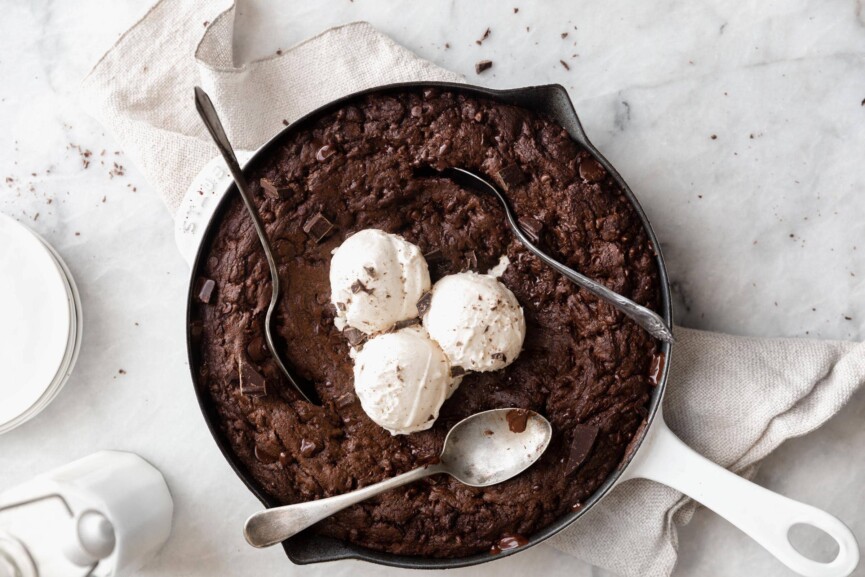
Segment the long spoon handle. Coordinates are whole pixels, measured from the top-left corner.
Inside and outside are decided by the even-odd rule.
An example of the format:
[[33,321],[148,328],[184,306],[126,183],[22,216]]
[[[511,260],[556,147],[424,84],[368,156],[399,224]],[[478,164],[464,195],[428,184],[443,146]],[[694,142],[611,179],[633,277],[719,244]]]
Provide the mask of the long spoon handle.
[[666,342],[674,342],[674,338],[671,330],[657,313],[611,290],[602,284],[587,277],[570,268],[551,257],[534,245],[520,227],[506,199],[496,188],[482,178],[469,171],[454,167],[449,169],[459,175],[461,179],[469,179],[477,185],[482,185],[498,198],[502,203],[510,228],[526,248],[545,263],[585,290],[606,301],[636,322],[654,337]]
[[342,495],[301,503],[268,509],[254,514],[247,520],[244,529],[244,535],[248,543],[255,547],[267,547],[288,539],[301,531],[341,510],[389,490],[412,482],[436,473],[444,472],[441,465],[424,466],[380,482]]
[[294,378],[282,361],[272,337],[272,318],[280,296],[280,285],[277,267],[263,224],[249,192],[248,184],[218,115],[209,97],[201,88],[196,86],[194,90],[196,109],[228,167],[237,186],[238,190],[250,216],[266,257],[270,272],[272,288],[271,300],[265,317],[265,336],[271,355],[284,375],[293,387],[307,402],[314,403],[302,386]]

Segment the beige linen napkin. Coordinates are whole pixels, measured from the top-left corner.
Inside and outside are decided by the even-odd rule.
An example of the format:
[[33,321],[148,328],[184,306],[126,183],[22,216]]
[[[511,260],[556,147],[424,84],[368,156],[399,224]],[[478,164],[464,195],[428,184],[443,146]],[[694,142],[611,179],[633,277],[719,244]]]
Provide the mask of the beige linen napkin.
[[[331,29],[279,55],[235,67],[232,58],[233,7],[206,0],[162,0],[116,43],[83,82],[83,102],[117,137],[161,193],[173,214],[194,175],[216,155],[194,110],[191,87],[200,82],[214,100],[236,147],[253,151],[289,121],[337,97],[374,85],[413,80],[461,81],[461,77],[421,59],[362,22]],[[758,462],[787,439],[814,430],[840,409],[865,379],[865,344],[789,339],[742,338],[678,328],[665,410],[671,428],[696,450],[722,465],[747,476],[753,474]],[[554,547],[593,564],[627,576],[668,575],[675,567],[678,526],[690,520],[696,505],[676,491],[649,481],[636,480],[623,483],[570,529],[548,542]]]

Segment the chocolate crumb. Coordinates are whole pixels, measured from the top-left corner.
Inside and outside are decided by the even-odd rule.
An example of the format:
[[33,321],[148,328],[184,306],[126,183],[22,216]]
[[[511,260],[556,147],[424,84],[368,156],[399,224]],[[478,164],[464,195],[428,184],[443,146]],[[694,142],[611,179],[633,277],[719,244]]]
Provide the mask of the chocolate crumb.
[[715,140],[717,139],[717,135],[716,134],[712,134],[710,137],[710,139]]
[[283,118],[282,123],[284,126],[288,126],[289,124],[288,120]]
[[514,15],[515,14],[519,12],[519,8],[515,7],[516,8],[513,8]]
[[427,292],[422,295],[418,301],[416,305],[418,310],[418,317],[423,318],[426,314],[430,308],[432,297],[432,292]]
[[124,375],[127,374],[127,371],[121,368],[121,369],[118,370],[118,372],[120,375]]
[[570,66],[564,60],[560,60],[561,65],[567,70],[570,70]]
[[569,33],[568,32],[564,32],[562,33],[561,34],[561,38],[563,39],[567,38]]
[[481,45],[482,45],[483,41],[487,39],[490,35],[492,30],[488,27],[485,31],[482,36],[479,40],[476,40],[476,44]]
[[283,53],[282,49],[277,49],[276,52],[277,55],[282,55]]
[[212,297],[215,287],[215,281],[211,279],[204,279],[198,294],[199,301],[205,304],[210,304]]
[[303,230],[316,242],[320,242],[333,231],[333,224],[320,212],[315,215],[303,226]]
[[480,74],[489,69],[493,66],[493,62],[490,60],[481,60],[475,64],[476,74]]

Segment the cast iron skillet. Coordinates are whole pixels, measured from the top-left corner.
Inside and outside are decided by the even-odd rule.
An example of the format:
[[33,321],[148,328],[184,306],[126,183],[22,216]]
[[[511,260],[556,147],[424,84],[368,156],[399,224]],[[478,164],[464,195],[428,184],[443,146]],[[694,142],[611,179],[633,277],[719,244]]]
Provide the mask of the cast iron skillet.
[[[389,566],[418,569],[439,569],[471,566],[514,554],[543,541],[568,527],[600,501],[616,484],[632,478],[649,478],[673,487],[715,510],[748,534],[794,571],[814,577],[848,576],[858,562],[858,547],[852,533],[839,520],[820,510],[788,499],[753,484],[710,462],[683,444],[669,429],[663,419],[661,404],[668,378],[672,347],[667,343],[659,343],[662,360],[657,385],[653,390],[645,423],[635,435],[622,463],[584,503],[580,510],[568,514],[529,537],[527,545],[494,555],[485,552],[464,558],[425,558],[384,553],[306,531],[284,542],[284,551],[294,564],[307,564],[344,559],[356,559]],[[565,88],[557,84],[505,90],[496,90],[468,85],[437,82],[411,82],[376,87],[341,98],[313,111],[286,127],[258,150],[247,165],[254,165],[280,143],[285,135],[301,129],[307,123],[357,97],[375,93],[432,87],[436,87],[519,106],[550,116],[566,129],[572,138],[593,155],[612,176],[634,207],[654,248],[660,283],[660,314],[668,325],[672,324],[670,289],[664,260],[655,234],[636,197],[614,168],[588,140]],[[189,329],[187,335],[189,363],[200,407],[212,435],[227,461],[253,494],[267,507],[277,506],[248,474],[219,432],[208,394],[198,380],[196,355]],[[839,544],[839,554],[831,563],[819,563],[802,556],[790,545],[787,535],[789,528],[796,523],[810,524],[830,534]],[[203,247],[207,246],[226,206],[225,198],[236,192],[233,183],[216,209],[203,236],[192,269],[188,296],[187,323],[190,327],[195,284]],[[237,519],[239,532],[242,520]]]

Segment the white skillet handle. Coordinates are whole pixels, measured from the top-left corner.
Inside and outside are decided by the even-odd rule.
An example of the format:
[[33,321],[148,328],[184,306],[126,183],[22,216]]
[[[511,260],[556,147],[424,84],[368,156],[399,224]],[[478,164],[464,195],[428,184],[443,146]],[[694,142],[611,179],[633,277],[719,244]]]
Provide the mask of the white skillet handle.
[[[644,478],[653,480],[676,489],[716,512],[752,538],[793,571],[807,577],[847,577],[856,567],[859,560],[859,549],[854,535],[840,520],[821,510],[780,495],[748,481],[711,462],[683,443],[668,427],[659,413],[651,426],[649,434],[626,472],[627,478]],[[788,531],[795,524],[804,524],[816,527],[828,533],[839,545],[838,557],[828,563],[821,563],[807,558],[796,551],[789,541]]]

